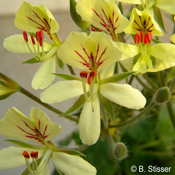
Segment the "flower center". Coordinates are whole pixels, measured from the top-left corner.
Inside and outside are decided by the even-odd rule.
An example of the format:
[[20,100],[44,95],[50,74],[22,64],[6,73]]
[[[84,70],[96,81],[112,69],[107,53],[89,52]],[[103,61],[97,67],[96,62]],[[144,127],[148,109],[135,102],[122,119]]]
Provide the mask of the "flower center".
[[148,32],[144,35],[142,31],[139,33],[141,34],[137,33],[136,32],[135,37],[134,39],[135,43],[138,47],[141,55],[142,57],[145,61],[147,65],[147,67],[148,69],[152,67],[153,60],[151,60],[150,54],[151,50],[151,46],[152,36],[150,32]]
[[25,31],[23,31],[23,37],[26,44],[29,50],[32,55],[36,60],[41,61],[45,60],[49,58],[53,55],[57,53],[56,52],[58,48],[59,47],[55,45],[47,54],[44,50],[44,34],[42,30],[40,30],[36,32],[36,36],[34,38],[33,35],[30,35],[31,42],[32,44],[32,48],[29,46],[28,41],[29,43],[27,32]]
[[[92,104],[92,111],[94,111],[93,108],[93,103],[96,97],[97,93],[98,87],[96,88],[97,85],[96,80],[97,82],[96,77],[97,73],[96,73],[93,71],[92,70],[89,74],[89,76],[86,71],[82,71],[81,73],[80,71],[80,76],[82,79],[82,84],[85,98],[87,102],[91,102]],[[89,92],[87,92],[86,86],[88,82],[89,86]]]

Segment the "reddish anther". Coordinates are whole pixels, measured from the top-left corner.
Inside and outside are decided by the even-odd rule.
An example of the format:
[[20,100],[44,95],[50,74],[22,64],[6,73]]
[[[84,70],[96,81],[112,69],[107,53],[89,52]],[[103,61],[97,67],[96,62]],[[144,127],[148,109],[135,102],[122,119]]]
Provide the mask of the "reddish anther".
[[91,30],[95,32],[96,32],[95,28],[93,27],[91,27]]
[[138,44],[140,39],[140,37],[138,33],[135,34],[134,42],[135,40],[135,44]]
[[44,36],[43,31],[41,29],[39,32],[41,40],[42,38],[43,40]]
[[32,151],[30,154],[31,157],[37,159],[38,157],[38,152],[36,151],[37,152]]
[[149,45],[151,43],[152,39],[152,37],[151,32],[148,32],[147,34]]
[[30,35],[32,43],[35,45],[35,40],[33,36],[31,35]]
[[103,30],[101,29],[97,30],[100,32],[103,32]]
[[143,32],[141,30],[140,35],[140,42],[143,43]]
[[25,150],[22,154],[25,158],[29,159],[30,157],[28,152],[26,151]]
[[90,86],[91,83],[91,79],[94,79],[94,76],[98,74],[93,71],[92,70],[89,74],[87,81]]
[[28,38],[27,33],[26,31],[23,31],[23,36],[25,41],[28,42]]
[[87,72],[85,71],[81,71],[80,73],[80,77],[83,78],[85,78],[86,80],[87,76]]

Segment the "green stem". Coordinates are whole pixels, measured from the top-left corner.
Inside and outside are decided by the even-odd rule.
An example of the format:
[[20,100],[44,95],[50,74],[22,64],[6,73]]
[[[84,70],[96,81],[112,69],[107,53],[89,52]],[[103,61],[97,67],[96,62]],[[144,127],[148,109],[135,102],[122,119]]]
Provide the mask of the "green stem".
[[153,100],[151,103],[140,112],[140,114],[138,114],[138,115],[127,120],[125,122],[119,123],[118,124],[109,126],[111,128],[118,127],[116,128],[122,127],[131,123],[135,121],[144,115],[152,109],[156,104]]
[[72,75],[76,75],[72,67],[73,66],[71,66],[67,64],[67,66],[69,70]]
[[135,77],[140,84],[145,88],[152,92],[153,92],[155,91],[148,86],[137,76],[135,76]]
[[128,84],[131,85],[134,79],[134,75],[131,75],[130,79],[129,80]]
[[[51,106],[47,104],[42,102],[39,98],[35,96],[25,89],[23,87],[19,86],[19,92],[20,92],[33,100],[46,108],[59,115],[63,114],[64,113]],[[78,119],[73,118],[72,116],[67,115],[65,116],[64,117],[70,120],[78,123]]]
[[175,130],[175,115],[173,109],[172,103],[170,101],[166,104],[167,106],[168,112],[173,126]]
[[151,86],[157,90],[158,89],[160,88],[154,83],[153,82],[146,74],[143,74],[143,76]]

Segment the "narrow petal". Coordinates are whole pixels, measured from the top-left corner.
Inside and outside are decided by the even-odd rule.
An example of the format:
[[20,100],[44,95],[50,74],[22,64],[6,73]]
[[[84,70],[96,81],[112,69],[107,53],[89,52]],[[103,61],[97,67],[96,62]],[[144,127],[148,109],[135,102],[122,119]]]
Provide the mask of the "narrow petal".
[[139,48],[137,46],[130,44],[118,42],[115,42],[115,43],[122,52],[122,56],[120,61],[130,58],[134,57],[135,56],[139,53]]
[[14,23],[16,27],[22,30],[30,32],[35,32],[41,29],[50,35],[50,33],[54,33],[58,32],[59,28],[59,26],[55,19],[49,10],[43,5],[38,6],[34,6],[29,3],[24,1],[16,14],[15,22]]
[[[0,167],[1,171],[3,169],[9,169],[18,167],[22,166],[26,164],[25,161],[25,159],[23,155],[21,154],[25,151],[27,151],[30,155],[31,151],[37,151],[38,153],[38,157],[41,157],[44,153],[45,150],[44,149],[42,150],[37,150],[33,149],[23,148],[11,146],[6,148],[5,148],[1,150],[0,151]],[[30,163],[32,159],[29,159]]]
[[[15,34],[17,35],[13,35],[7,38],[6,37],[3,44],[4,48],[5,48],[9,51],[17,53],[30,53],[30,51],[27,46],[24,40],[23,35]],[[43,47],[44,45],[43,49],[45,52],[49,51],[52,47],[52,45],[47,42],[44,42]],[[31,49],[33,52],[34,54],[34,51],[31,39],[28,35],[28,44]],[[35,44],[35,48],[37,51],[37,47]]]
[[[80,116],[78,127],[80,135],[80,137],[83,143],[86,144],[90,145],[95,144],[99,137],[100,133],[100,127],[101,129],[100,122],[100,111],[99,100],[97,96],[95,100],[93,103],[89,102],[85,102],[83,109]],[[93,107],[91,106],[93,105]]]
[[34,76],[32,82],[32,86],[35,90],[39,89],[43,89],[48,87],[48,86],[54,81],[55,77],[56,76],[51,73],[55,73],[56,66],[55,63],[55,56],[52,57],[44,61],[43,62],[42,64]]
[[38,108],[32,108],[31,112],[30,113],[31,121],[32,121],[38,125],[38,129],[43,136],[45,137],[45,141],[50,140],[51,140],[58,134],[62,132],[62,128],[59,124],[51,122],[50,118],[42,111]]
[[175,7],[175,1],[173,0],[169,0],[167,1],[163,0],[160,0],[156,1],[155,7],[156,6],[161,9],[171,14],[175,15],[175,9],[174,11]]
[[112,101],[122,106],[133,109],[140,109],[144,107],[146,103],[146,99],[145,98],[139,90],[134,88],[127,84],[120,84],[109,83],[101,85],[100,89],[100,93],[107,98]]
[[78,156],[75,156],[64,153],[56,152],[55,151],[52,155],[52,160],[55,167],[57,169],[64,173],[66,175],[96,175],[96,171],[95,167],[94,167],[82,158]]
[[56,103],[70,99],[78,96],[83,94],[82,82],[80,81],[75,80],[72,80],[68,81],[60,81],[52,85],[47,89],[43,92],[41,93],[40,98],[43,102],[52,103]]
[[150,54],[156,58],[160,58],[159,59],[171,62],[175,62],[175,54],[174,49],[175,51],[175,45],[168,43],[160,43],[156,44],[152,46],[151,47],[151,52]]

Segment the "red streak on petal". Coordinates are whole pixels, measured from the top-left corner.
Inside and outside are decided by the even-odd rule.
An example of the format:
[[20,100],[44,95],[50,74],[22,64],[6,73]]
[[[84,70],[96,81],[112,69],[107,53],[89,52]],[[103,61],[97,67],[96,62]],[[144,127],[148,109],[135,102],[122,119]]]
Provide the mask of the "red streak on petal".
[[97,64],[99,65],[100,62],[102,57],[105,53],[107,48],[107,45],[106,47],[102,53],[101,54],[98,60]]
[[74,49],[75,53],[78,53],[76,54],[80,56],[80,57],[84,62],[84,64],[88,64],[86,60],[82,57],[82,55],[75,50]]

